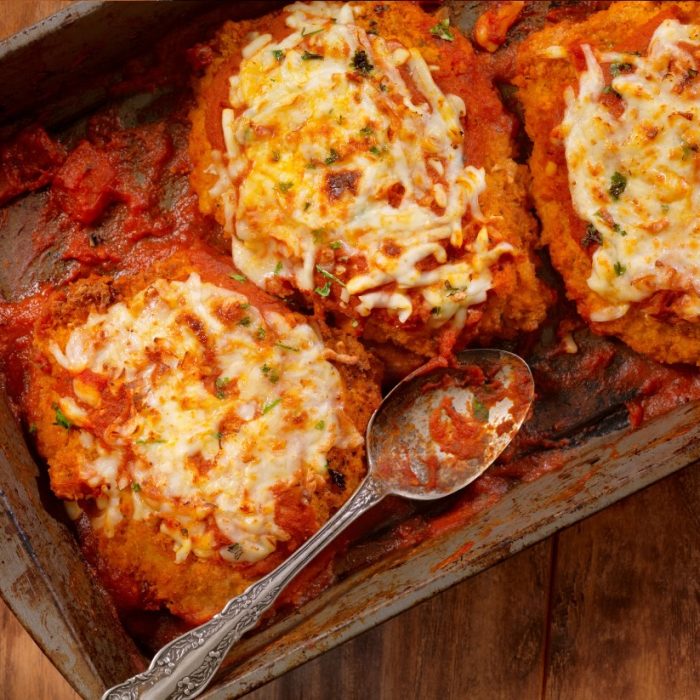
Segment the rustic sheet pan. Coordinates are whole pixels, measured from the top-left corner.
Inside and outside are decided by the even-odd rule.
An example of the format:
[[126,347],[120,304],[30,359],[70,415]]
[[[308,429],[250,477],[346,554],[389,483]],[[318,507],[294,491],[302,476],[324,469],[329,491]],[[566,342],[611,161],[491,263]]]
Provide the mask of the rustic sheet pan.
[[[503,498],[458,529],[427,541],[411,551],[401,551],[379,559],[374,565],[353,573],[312,602],[237,646],[205,698],[229,698],[238,696],[521,549],[700,458],[700,405],[692,402],[633,431],[629,426],[621,397],[619,411],[594,412],[579,436],[558,456],[565,466],[513,487]],[[32,456],[3,399],[0,403],[0,593],[25,627],[80,695],[96,699],[105,688],[142,669],[145,659],[115,618],[109,601],[84,564],[62,510],[50,494],[45,474]],[[222,18],[259,14],[280,3],[264,2],[165,1],[121,3],[79,2],[0,45],[0,136],[37,117],[46,124],[61,127],[102,102],[106,98],[103,76],[118,72],[123,61],[179,23],[194,22],[204,33]],[[0,218],[0,249],[7,260],[22,231],[8,229]],[[454,3],[466,23],[475,3]]]

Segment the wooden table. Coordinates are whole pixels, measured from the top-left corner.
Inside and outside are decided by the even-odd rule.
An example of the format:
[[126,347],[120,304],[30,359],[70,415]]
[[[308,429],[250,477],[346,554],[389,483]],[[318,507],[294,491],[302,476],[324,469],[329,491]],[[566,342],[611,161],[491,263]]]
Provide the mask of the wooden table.
[[[249,700],[328,700],[481,699],[680,700],[700,697],[700,468],[699,464],[670,477],[445,592],[248,695]],[[0,602],[0,695],[6,700],[74,700],[78,697]],[[0,0],[0,39],[71,3],[66,0]]]

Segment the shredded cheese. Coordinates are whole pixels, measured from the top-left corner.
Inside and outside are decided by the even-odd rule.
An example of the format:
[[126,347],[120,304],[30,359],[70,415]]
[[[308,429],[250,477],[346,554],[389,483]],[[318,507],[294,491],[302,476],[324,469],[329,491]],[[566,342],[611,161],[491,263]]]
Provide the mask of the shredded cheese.
[[[76,421],[81,452],[77,457],[83,482],[101,491],[95,525],[109,536],[124,517],[160,519],[160,530],[172,539],[177,562],[192,554],[201,557],[222,556],[234,560],[255,561],[270,553],[287,534],[275,517],[275,489],[298,483],[311,492],[324,482],[328,453],[333,447],[350,448],[362,443],[360,436],[343,411],[343,388],[337,369],[325,359],[326,347],[308,324],[292,325],[276,311],[259,311],[244,295],[203,282],[195,272],[184,282],[159,280],[129,300],[112,305],[105,313],[92,313],[84,324],[74,329],[62,349],[54,342],[49,349],[62,369],[76,376],[88,370],[93,384],[96,376],[104,382],[103,401],[96,404],[93,392],[60,397],[59,402]],[[95,420],[110,394],[118,397],[124,409],[112,416],[107,429],[97,429]]]
[[[427,305],[433,325],[464,322],[466,307],[483,302],[493,285],[492,266],[513,247],[498,241],[483,219],[478,200],[486,185],[485,170],[464,164],[461,120],[466,108],[459,96],[444,94],[434,82],[430,69],[417,48],[391,45],[355,24],[353,3],[295,3],[285,9],[289,34],[276,44],[254,36],[244,48],[239,72],[230,78],[230,106],[221,110],[221,126],[227,151],[212,153],[212,171],[218,177],[209,194],[222,202],[226,227],[232,235],[234,263],[258,286],[265,287],[276,275],[292,282],[298,289],[312,293],[318,254],[333,240],[344,244],[338,256],[356,262],[344,279],[343,302],[357,297],[359,314],[369,314],[373,308],[386,308],[402,322]],[[476,243],[463,241],[463,221],[467,216],[478,223],[482,233]],[[460,251],[456,260],[448,261],[448,245]],[[467,292],[456,299],[454,289]]]
[[[598,232],[601,242],[592,257],[592,270],[587,284],[601,299],[590,315],[593,321],[608,321],[625,316],[631,305],[665,289],[679,294],[672,308],[682,318],[696,321],[700,313],[700,189],[697,185],[700,148],[700,85],[696,55],[700,42],[700,28],[669,19],[662,22],[653,34],[646,56],[612,53],[597,54],[588,44],[583,46],[587,69],[581,74],[578,95],[569,88],[565,95],[567,106],[562,126],[572,199],[576,213]],[[619,96],[623,112],[617,117],[600,100],[606,88],[601,62],[609,64],[612,77],[610,89]]]

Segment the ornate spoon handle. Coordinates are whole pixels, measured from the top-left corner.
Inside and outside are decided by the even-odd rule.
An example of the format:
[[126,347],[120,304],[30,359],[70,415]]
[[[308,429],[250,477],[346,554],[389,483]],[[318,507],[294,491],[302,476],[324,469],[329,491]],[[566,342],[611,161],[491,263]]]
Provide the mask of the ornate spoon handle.
[[156,654],[147,670],[106,691],[101,700],[182,700],[196,697],[204,690],[234,643],[247,631],[253,627],[293,577],[340,532],[360,515],[387,495],[384,487],[369,475],[353,495],[329,521],[277,568],[251,586],[241,595],[230,600],[221,612],[205,623],[170,642]]

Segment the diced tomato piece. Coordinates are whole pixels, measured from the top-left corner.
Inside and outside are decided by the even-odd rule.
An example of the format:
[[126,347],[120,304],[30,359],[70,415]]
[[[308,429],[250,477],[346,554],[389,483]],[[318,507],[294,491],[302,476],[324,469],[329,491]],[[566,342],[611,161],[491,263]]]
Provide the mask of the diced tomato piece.
[[83,140],[69,156],[54,178],[52,190],[60,206],[71,218],[84,225],[89,225],[97,220],[111,201],[114,193],[113,187],[116,174],[107,156],[87,142]]

